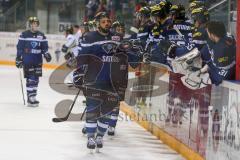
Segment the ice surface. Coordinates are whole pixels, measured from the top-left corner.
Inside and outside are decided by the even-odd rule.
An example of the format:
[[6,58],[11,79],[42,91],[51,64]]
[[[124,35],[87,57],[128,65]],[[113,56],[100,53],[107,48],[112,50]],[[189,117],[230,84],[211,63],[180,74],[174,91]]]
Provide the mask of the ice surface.
[[[116,136],[112,139],[107,136],[104,139],[104,147],[99,154],[90,154],[86,147],[86,137],[82,135],[81,130],[83,126],[83,122],[67,122],[55,124],[50,120],[55,117],[54,110],[55,105],[60,101],[67,98],[73,99],[74,97],[70,95],[61,95],[50,88],[48,84],[48,78],[52,71],[50,70],[44,70],[43,76],[40,80],[39,89],[39,93],[37,98],[40,102],[40,106],[37,108],[30,108],[23,105],[20,85],[19,72],[15,67],[7,66],[0,66],[0,139],[0,160],[7,160],[78,160],[99,159],[108,160],[156,160],[180,160],[184,159],[174,151],[157,139],[134,122],[126,121],[122,121],[118,123]],[[84,107],[79,102],[75,110],[82,111]],[[83,97],[78,101],[81,102]]]

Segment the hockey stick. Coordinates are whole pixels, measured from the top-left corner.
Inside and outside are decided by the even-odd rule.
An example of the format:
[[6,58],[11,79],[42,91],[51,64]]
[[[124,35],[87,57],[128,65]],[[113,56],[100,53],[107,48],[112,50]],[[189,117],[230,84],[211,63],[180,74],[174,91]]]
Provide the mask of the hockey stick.
[[80,118],[80,120],[81,122],[86,112],[87,107],[86,106]]
[[25,104],[25,98],[24,94],[23,85],[22,76],[21,69],[19,69],[20,80],[21,86],[22,95],[24,106]]
[[69,117],[73,108],[76,101],[78,97],[81,90],[80,88],[76,95],[74,99],[74,100],[71,105],[68,113],[65,117],[59,118],[53,118],[52,121],[55,122],[61,122],[66,121]]

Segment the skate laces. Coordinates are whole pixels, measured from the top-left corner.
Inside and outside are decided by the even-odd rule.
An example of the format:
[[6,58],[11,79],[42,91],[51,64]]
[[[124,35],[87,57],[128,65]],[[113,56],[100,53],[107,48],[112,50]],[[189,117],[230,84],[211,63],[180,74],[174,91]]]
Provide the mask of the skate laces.
[[96,142],[95,142],[94,138],[90,137],[92,138],[88,138],[88,144],[91,145],[95,145]]
[[114,132],[115,130],[115,128],[113,127],[109,127],[108,130],[108,132]]
[[30,96],[29,99],[30,102],[35,102],[36,100],[37,99],[33,96]]
[[103,138],[102,136],[97,136],[95,140],[96,143],[98,144],[102,144]]

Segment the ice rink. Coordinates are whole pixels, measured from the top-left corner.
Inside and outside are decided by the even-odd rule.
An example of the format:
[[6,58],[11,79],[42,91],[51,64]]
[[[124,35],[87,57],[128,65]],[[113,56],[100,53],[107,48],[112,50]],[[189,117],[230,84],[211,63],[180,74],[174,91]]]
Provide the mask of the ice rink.
[[[38,96],[37,98],[40,102],[39,108],[30,108],[23,105],[20,85],[19,70],[13,66],[0,66],[0,139],[0,160],[7,160],[82,160],[96,159],[111,160],[166,160],[181,160],[185,159],[178,154],[142,128],[137,123],[129,121],[122,121],[118,123],[116,135],[113,139],[105,135],[104,146],[100,153],[89,154],[91,153],[86,148],[86,136],[82,135],[81,130],[83,126],[83,122],[73,122],[53,123],[51,118],[55,117],[54,109],[56,104],[60,101],[67,98],[71,99],[75,98],[72,96],[61,95],[50,88],[48,84],[48,78],[52,71],[53,70],[44,70],[43,76],[40,80]],[[81,104],[82,99],[80,98],[75,110],[82,110],[85,108]]]

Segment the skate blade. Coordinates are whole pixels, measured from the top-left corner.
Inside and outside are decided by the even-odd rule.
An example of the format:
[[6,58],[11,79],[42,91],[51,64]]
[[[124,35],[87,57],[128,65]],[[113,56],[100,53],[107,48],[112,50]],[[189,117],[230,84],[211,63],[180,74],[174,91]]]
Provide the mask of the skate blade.
[[40,105],[38,104],[28,104],[27,107],[38,107]]
[[89,153],[92,154],[94,153],[94,149],[89,149]]
[[101,153],[100,150],[100,148],[96,148],[96,153]]

